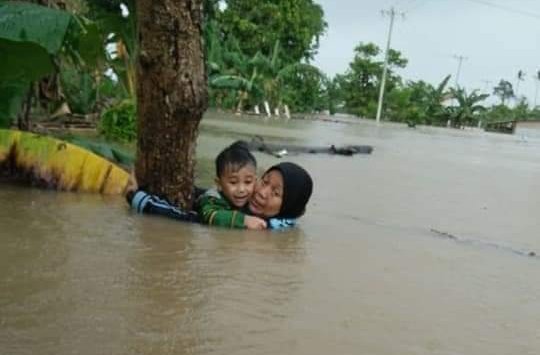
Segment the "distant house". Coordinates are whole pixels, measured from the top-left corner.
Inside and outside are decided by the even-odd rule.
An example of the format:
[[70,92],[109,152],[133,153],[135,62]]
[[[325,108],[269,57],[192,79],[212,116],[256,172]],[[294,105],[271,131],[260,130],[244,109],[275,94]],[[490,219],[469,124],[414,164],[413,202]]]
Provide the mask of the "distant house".
[[504,121],[490,122],[485,125],[485,130],[488,131],[501,133],[512,134],[515,132],[515,128],[518,121],[512,120],[509,121]]
[[526,138],[540,138],[540,120],[512,120],[510,121],[506,121],[490,122],[485,125],[485,130],[494,132],[510,134],[514,134]]
[[516,121],[515,123],[514,134],[520,136],[527,138],[540,138],[540,120],[535,120],[533,121]]

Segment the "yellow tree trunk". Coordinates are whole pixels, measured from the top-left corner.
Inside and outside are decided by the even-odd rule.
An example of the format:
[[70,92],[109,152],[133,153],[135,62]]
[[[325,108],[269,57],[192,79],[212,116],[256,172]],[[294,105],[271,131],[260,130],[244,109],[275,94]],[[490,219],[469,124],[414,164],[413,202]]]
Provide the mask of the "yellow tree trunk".
[[129,178],[129,174],[114,164],[100,157],[89,151],[74,145],[49,137],[26,132],[0,129],[0,176],[26,181],[34,185],[68,191],[95,192],[106,194],[119,194],[124,193]]

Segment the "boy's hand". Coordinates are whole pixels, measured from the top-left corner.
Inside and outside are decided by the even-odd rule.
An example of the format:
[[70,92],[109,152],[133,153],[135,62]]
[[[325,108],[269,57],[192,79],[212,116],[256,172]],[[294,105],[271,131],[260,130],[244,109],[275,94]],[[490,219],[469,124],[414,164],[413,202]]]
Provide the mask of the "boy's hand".
[[252,216],[245,216],[244,220],[244,224],[247,229],[254,230],[259,230],[266,229],[267,225],[266,221],[258,217]]

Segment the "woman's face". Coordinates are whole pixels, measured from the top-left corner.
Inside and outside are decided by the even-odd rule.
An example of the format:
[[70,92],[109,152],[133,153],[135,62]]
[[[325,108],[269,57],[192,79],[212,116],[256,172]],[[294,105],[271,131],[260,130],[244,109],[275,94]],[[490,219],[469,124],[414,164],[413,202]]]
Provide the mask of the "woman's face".
[[256,183],[254,191],[249,202],[249,210],[255,215],[260,217],[269,218],[277,215],[281,209],[283,194],[283,178],[281,172],[278,170],[272,170],[268,172]]

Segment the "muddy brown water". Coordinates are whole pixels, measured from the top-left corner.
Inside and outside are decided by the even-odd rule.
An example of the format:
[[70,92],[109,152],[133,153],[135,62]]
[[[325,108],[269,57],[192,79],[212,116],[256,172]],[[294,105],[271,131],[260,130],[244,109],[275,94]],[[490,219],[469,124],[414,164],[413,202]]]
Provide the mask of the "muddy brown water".
[[[538,354],[540,347],[540,259],[528,253],[540,253],[539,223],[540,209],[540,143],[512,136],[429,128],[410,129],[388,123],[378,126],[368,121],[349,124],[295,120],[288,122],[233,118],[211,113],[204,120],[198,151],[199,160],[198,177],[203,184],[211,183],[213,155],[235,139],[262,133],[267,139],[281,139],[300,144],[372,144],[375,148],[373,155],[352,157],[309,155],[287,157],[309,169],[315,179],[315,193],[300,228],[283,232],[232,231],[131,214],[122,198],[52,192],[12,185],[0,185],[0,354]],[[256,155],[263,169],[278,161],[275,157]]]

